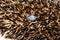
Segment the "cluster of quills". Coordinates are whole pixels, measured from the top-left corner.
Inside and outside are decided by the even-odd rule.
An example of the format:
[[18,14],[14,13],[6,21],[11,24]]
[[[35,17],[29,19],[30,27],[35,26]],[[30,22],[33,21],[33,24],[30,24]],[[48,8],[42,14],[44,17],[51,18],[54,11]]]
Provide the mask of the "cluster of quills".
[[6,38],[17,40],[60,40],[60,0],[0,0],[0,31],[3,37],[3,35],[5,35],[5,39]]

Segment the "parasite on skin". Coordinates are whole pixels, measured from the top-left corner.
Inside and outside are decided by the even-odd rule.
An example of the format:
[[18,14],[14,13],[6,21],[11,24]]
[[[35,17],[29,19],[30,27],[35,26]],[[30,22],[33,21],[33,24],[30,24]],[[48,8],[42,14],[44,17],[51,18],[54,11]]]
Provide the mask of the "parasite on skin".
[[37,18],[33,15],[31,15],[27,14],[27,18],[32,21],[33,21]]

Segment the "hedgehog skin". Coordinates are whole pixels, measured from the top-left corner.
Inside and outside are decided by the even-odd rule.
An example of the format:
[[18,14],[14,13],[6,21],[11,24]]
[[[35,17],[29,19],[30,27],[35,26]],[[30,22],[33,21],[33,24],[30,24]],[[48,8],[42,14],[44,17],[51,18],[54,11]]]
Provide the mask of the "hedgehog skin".
[[[8,0],[10,1],[6,0],[2,1],[2,0],[0,2],[0,31],[2,35],[7,35],[4,37],[16,40],[59,40],[60,38],[60,0]],[[36,15],[36,19],[33,21],[27,19],[26,14],[33,14],[33,12],[35,17]]]

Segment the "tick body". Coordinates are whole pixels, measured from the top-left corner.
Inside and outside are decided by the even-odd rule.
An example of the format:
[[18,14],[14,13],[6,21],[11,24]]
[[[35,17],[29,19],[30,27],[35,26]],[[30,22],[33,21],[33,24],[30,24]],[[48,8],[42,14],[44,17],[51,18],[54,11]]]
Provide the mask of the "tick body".
[[31,15],[27,14],[28,19],[32,21],[33,21],[37,18],[33,15]]

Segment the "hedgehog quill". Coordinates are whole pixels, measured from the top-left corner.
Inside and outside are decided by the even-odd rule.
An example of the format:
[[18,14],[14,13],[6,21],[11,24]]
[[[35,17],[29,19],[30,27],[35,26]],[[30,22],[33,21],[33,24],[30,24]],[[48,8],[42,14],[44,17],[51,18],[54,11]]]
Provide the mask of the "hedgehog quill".
[[12,39],[17,40],[59,40],[60,38],[60,0],[0,0],[0,33],[3,35],[1,36],[5,35],[5,38],[8,38],[12,40]]

